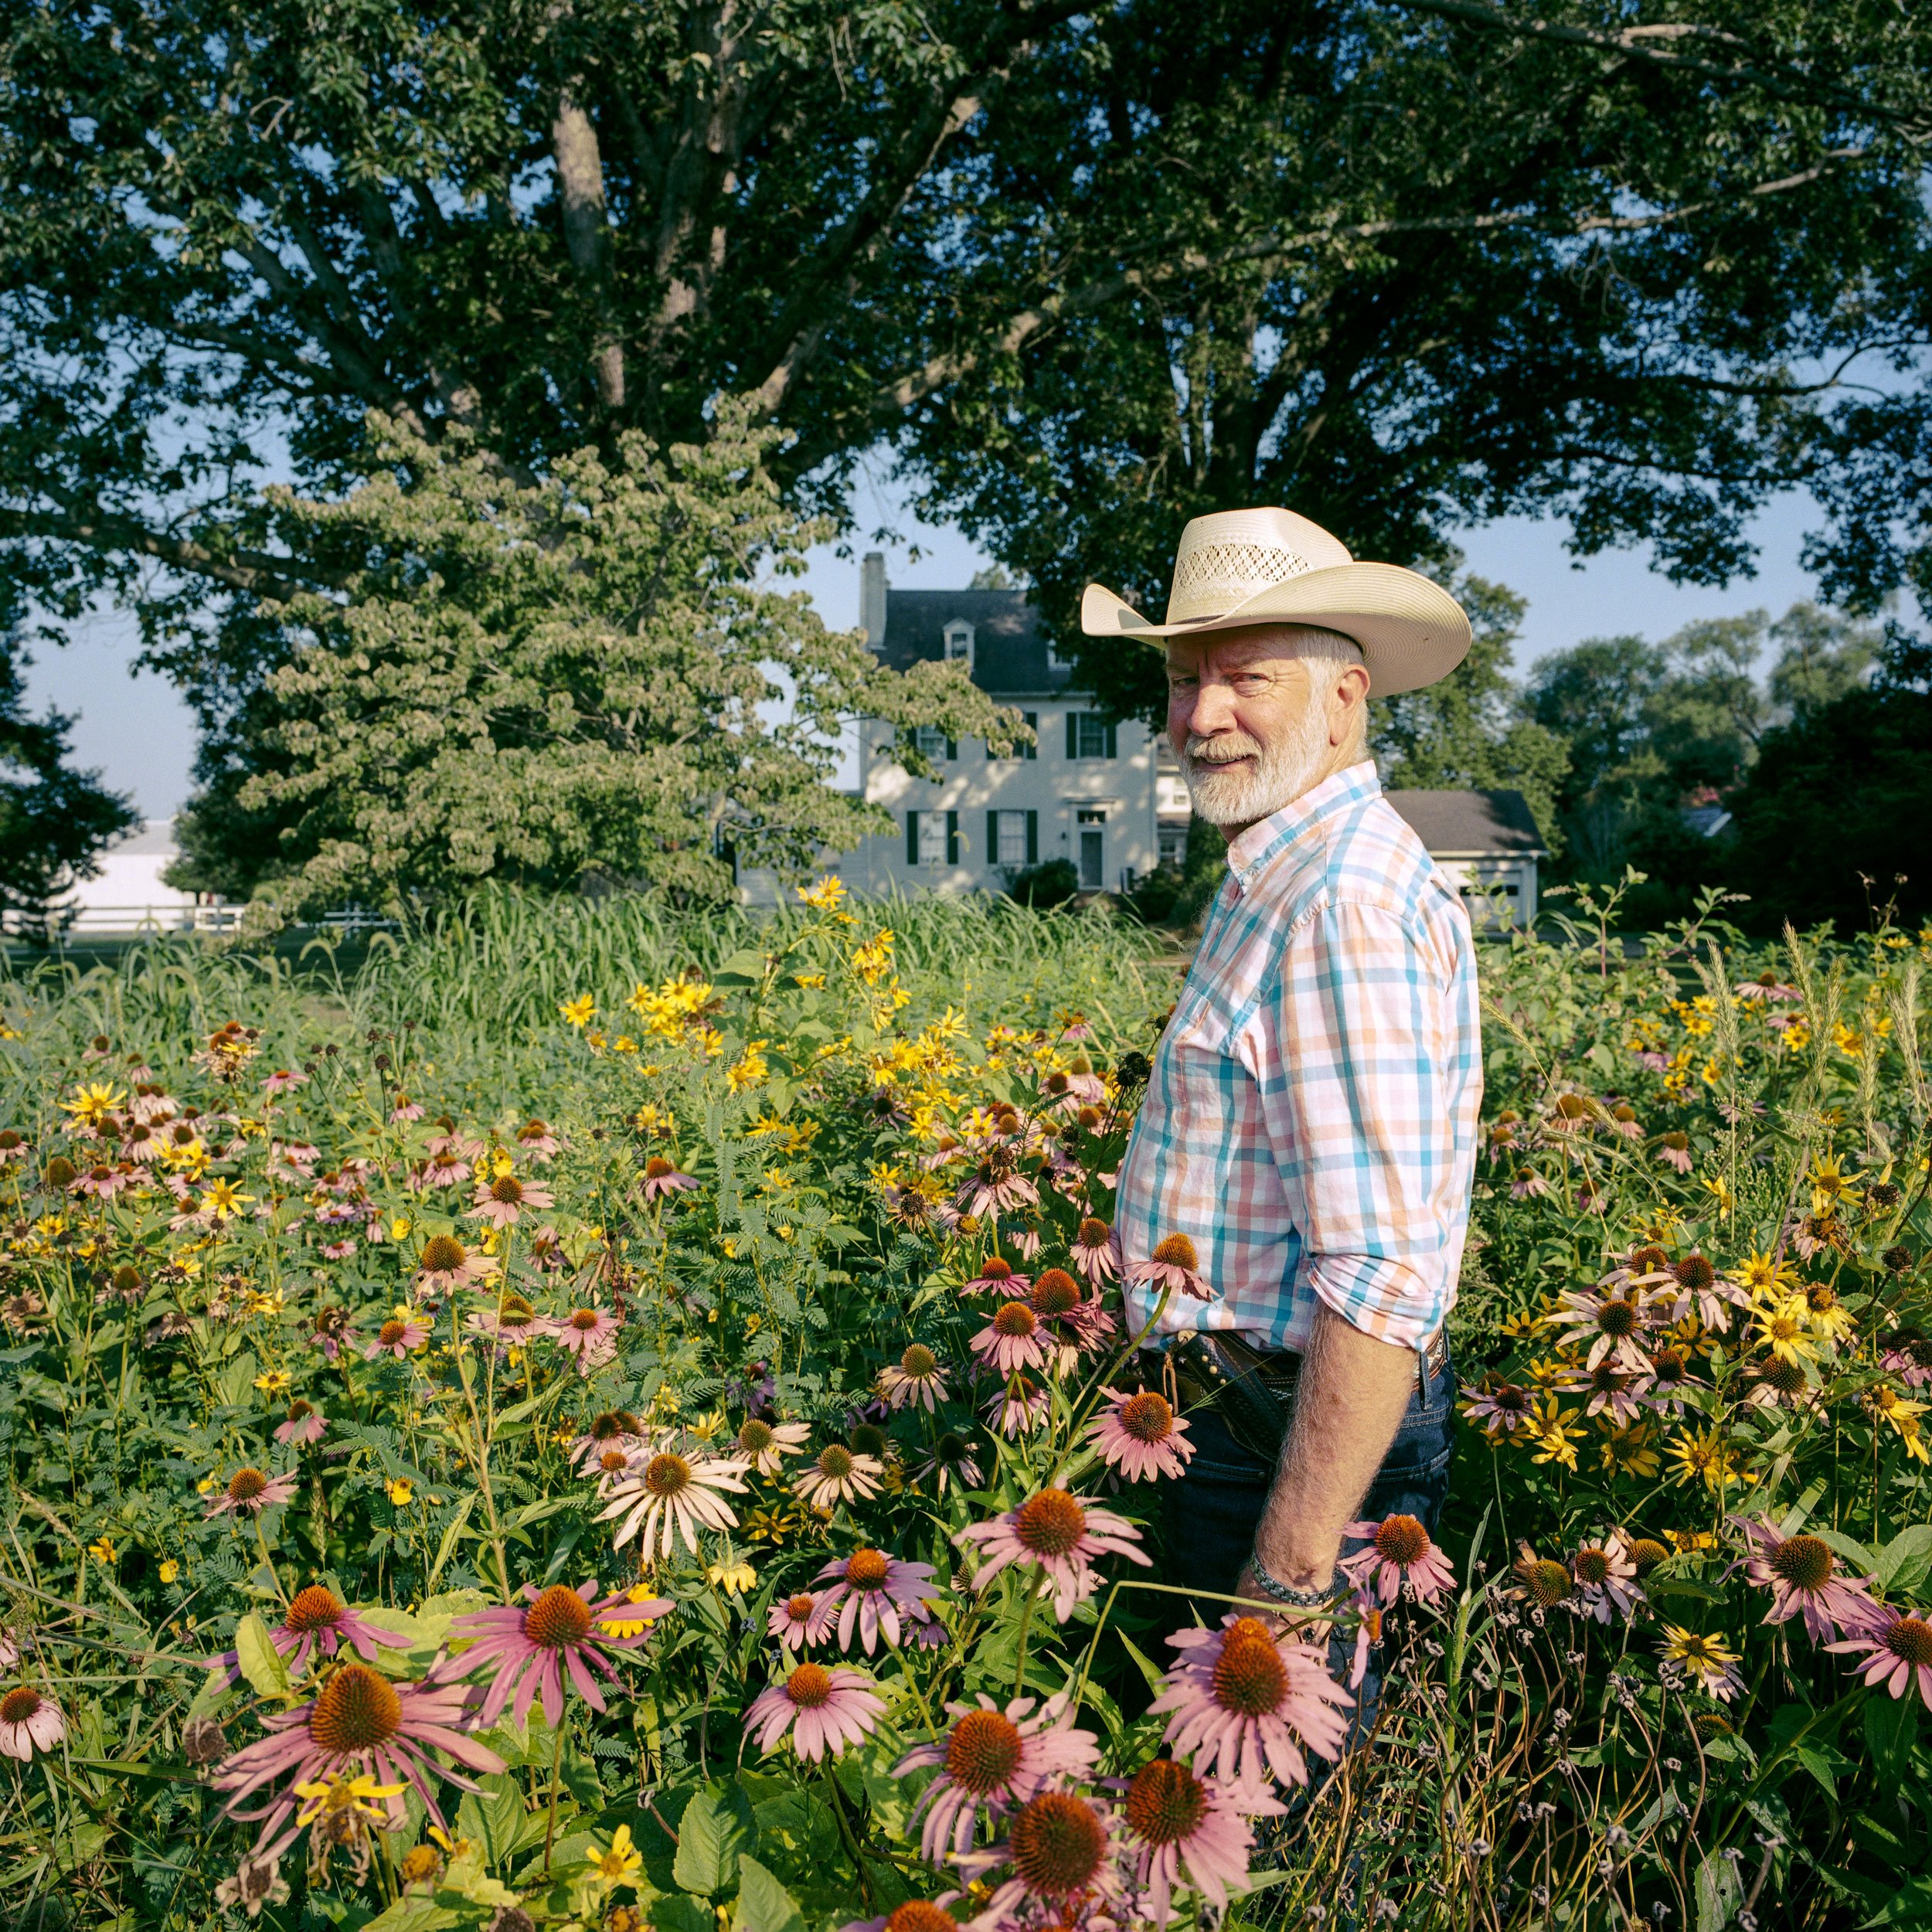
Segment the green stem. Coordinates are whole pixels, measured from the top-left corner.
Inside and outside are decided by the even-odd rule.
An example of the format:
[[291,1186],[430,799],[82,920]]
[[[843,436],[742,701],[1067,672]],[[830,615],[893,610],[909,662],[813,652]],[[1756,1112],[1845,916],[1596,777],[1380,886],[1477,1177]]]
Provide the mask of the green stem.
[[555,1729],[545,1842],[543,1871],[546,1879],[551,1872],[552,1854],[560,1791],[560,1767],[563,1737],[563,1728],[560,1713],[560,1720]]

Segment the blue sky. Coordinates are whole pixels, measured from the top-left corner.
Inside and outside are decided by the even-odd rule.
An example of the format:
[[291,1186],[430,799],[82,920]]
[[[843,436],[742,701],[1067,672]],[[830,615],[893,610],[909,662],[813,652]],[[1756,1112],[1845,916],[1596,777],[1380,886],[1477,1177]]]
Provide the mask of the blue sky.
[[[1760,555],[1757,575],[1723,590],[1675,587],[1650,570],[1643,552],[1608,553],[1577,565],[1563,549],[1563,525],[1526,519],[1509,519],[1461,536],[1471,570],[1512,587],[1530,600],[1517,668],[1589,636],[1629,631],[1660,638],[1695,618],[1730,614],[1760,604],[1775,614],[1816,590],[1798,560],[1804,533],[1820,520],[1808,498],[1794,494],[1774,501],[1752,526]],[[121,614],[109,611],[75,627],[64,648],[40,648],[28,679],[32,703],[77,714],[72,737],[78,763],[100,768],[111,785],[130,793],[147,816],[166,817],[186,799],[194,744],[191,716],[169,685],[151,675],[131,675],[136,646],[132,624]],[[814,552],[805,585],[826,621],[841,628],[857,623],[859,551],[885,547],[891,580],[904,587],[963,587],[974,570],[991,561],[957,530],[923,526],[906,515],[888,484],[861,482],[852,506],[859,529],[894,528],[902,540],[888,546],[855,539],[846,556],[831,545]]]

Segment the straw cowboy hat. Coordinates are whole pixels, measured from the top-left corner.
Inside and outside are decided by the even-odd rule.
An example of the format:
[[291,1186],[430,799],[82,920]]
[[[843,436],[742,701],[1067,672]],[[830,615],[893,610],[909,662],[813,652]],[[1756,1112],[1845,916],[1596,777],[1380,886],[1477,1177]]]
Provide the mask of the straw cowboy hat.
[[1177,549],[1165,621],[1156,624],[1097,583],[1086,587],[1080,609],[1085,634],[1159,641],[1263,624],[1292,622],[1336,631],[1354,640],[1362,650],[1373,696],[1387,696],[1425,686],[1443,679],[1463,660],[1472,641],[1469,619],[1455,600],[1435,582],[1399,566],[1355,561],[1345,546],[1319,526],[1284,508],[1266,507],[1202,515],[1186,523]]

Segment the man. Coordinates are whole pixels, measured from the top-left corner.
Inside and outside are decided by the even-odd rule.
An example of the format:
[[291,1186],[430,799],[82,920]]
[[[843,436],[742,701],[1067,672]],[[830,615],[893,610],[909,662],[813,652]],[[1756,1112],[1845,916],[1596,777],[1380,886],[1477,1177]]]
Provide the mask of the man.
[[1159,1049],[1118,1184],[1117,1221],[1128,1266],[1130,1319],[1165,1349],[1161,1372],[1188,1410],[1197,1452],[1170,1495],[1167,1552],[1174,1575],[1206,1591],[1304,1611],[1335,1598],[1345,1524],[1403,1512],[1434,1532],[1446,1491],[1452,1389],[1443,1335],[1464,1247],[1481,1087],[1478,1011],[1471,930],[1463,904],[1382,793],[1366,747],[1367,699],[1434,682],[1460,663],[1471,641],[1467,617],[1440,587],[1396,566],[1355,563],[1333,536],[1284,509],[1263,509],[1197,518],[1183,532],[1165,622],[1157,626],[1096,585],[1082,607],[1087,631],[1158,641],[1167,652],[1169,731],[1198,814],[1228,840],[1228,869]]

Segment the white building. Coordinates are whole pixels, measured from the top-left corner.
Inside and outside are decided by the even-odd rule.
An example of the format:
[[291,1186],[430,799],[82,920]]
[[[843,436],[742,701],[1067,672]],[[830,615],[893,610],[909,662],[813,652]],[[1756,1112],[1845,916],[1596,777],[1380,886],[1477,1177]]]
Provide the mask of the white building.
[[[97,875],[79,881],[57,900],[53,909],[56,924],[71,937],[127,936],[141,933],[227,930],[235,923],[240,909],[214,903],[211,896],[178,889],[163,883],[162,872],[179,855],[170,819],[151,819],[111,843],[100,853]],[[22,922],[9,914],[7,929],[19,931]]]
[[936,729],[921,730],[920,746],[942,774],[937,783],[913,778],[895,759],[895,728],[872,719],[859,725],[859,778],[864,797],[893,812],[895,833],[869,839],[832,868],[859,893],[915,889],[1002,892],[1021,869],[1060,858],[1073,863],[1081,890],[1125,891],[1160,862],[1155,737],[1138,722],[1113,723],[1069,688],[1072,669],[1054,651],[1023,590],[898,590],[888,585],[883,555],[871,553],[862,564],[862,623],[874,653],[886,667],[902,670],[921,660],[961,659],[974,682],[997,702],[1022,712],[1038,742],[995,757],[982,740],[949,740]]
[[1531,926],[1537,916],[1538,862],[1549,855],[1526,799],[1515,790],[1390,790],[1387,801],[1415,832],[1447,879],[1468,898],[1475,923]]

